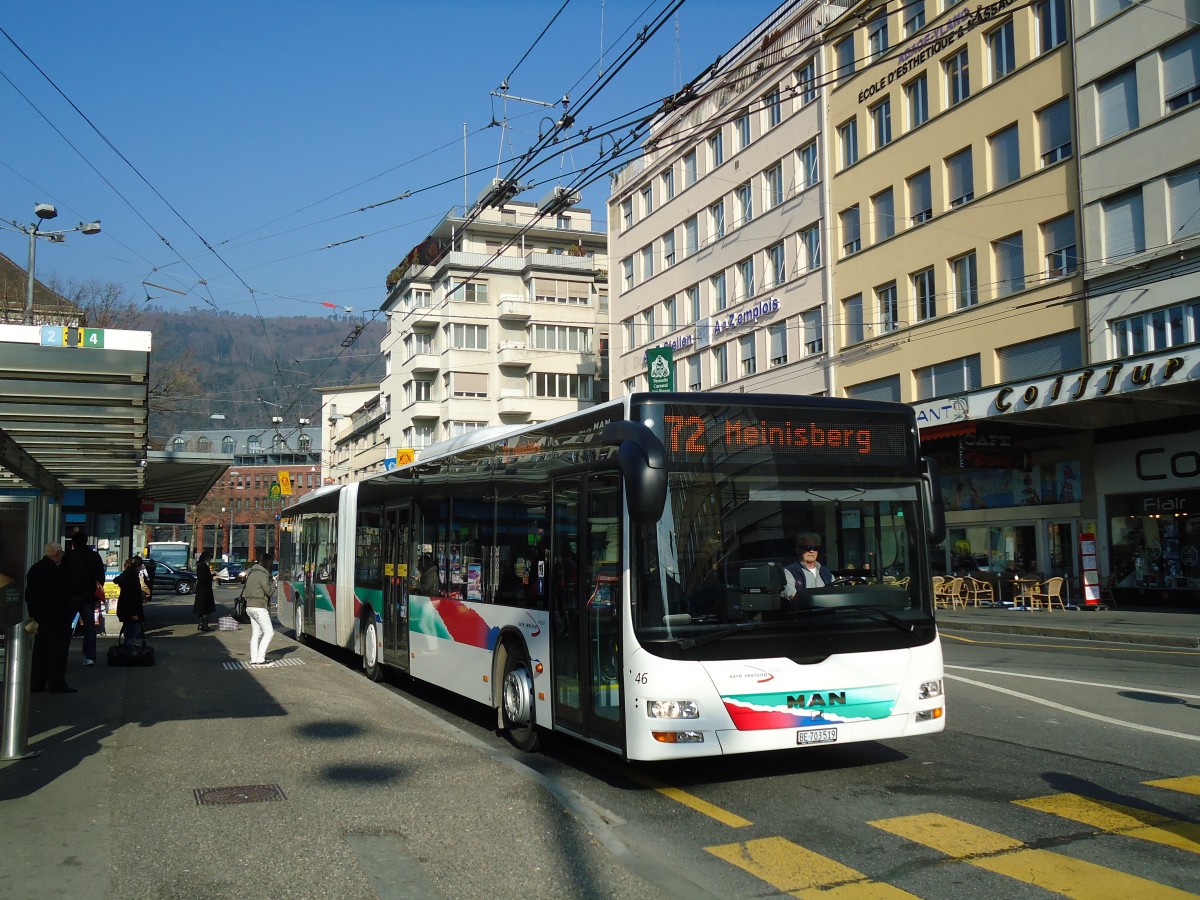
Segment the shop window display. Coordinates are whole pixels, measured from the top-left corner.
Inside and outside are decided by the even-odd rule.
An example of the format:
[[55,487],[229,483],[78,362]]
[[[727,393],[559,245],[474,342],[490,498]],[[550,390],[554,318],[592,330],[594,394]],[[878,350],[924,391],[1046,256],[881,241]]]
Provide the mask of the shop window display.
[[1112,567],[1114,588],[1200,589],[1200,520],[1191,518],[1185,513],[1115,516],[1109,521],[1112,540]]

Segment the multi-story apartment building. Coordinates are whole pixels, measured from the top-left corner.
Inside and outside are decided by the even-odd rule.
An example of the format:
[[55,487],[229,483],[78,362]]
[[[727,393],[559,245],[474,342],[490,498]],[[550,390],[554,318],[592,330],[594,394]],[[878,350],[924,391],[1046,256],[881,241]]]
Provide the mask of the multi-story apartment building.
[[390,397],[390,412],[382,428],[392,447],[419,449],[485,426],[544,421],[607,398],[608,264],[605,233],[594,230],[589,210],[571,207],[543,217],[537,204],[509,201],[498,206],[478,206],[469,217],[450,212],[396,270],[384,306],[389,326],[381,348],[385,355],[384,398]]
[[821,152],[823,111],[818,101],[823,70],[816,36],[838,8],[809,0],[784,5],[722,57],[721,65],[655,125],[644,155],[615,176],[609,206],[610,254],[615,263],[613,377],[625,393],[647,388],[646,350],[660,346],[672,347],[677,390],[769,390],[819,394],[827,392],[825,284],[828,270],[823,211],[827,194]]
[[322,484],[343,483],[357,480],[384,470],[388,458],[392,456],[392,447],[384,429],[391,400],[381,392],[379,383],[320,387],[313,390],[321,396],[321,427],[323,452],[321,466]]
[[[613,319],[618,345],[614,372],[623,391],[645,388],[645,350],[664,342],[675,348],[677,389],[791,390],[907,402],[917,409],[925,451],[942,461],[950,530],[939,555],[945,567],[1067,576],[1073,601],[1100,594],[1091,572],[1110,578],[1119,602],[1200,603],[1200,523],[1182,515],[1199,487],[1197,281],[1194,259],[1198,213],[1194,105],[1200,97],[1200,39],[1183,0],[1040,0],[970,5],[954,0],[882,4],[874,0],[844,5],[787,4],[738,42],[693,101],[664,115],[651,133],[645,158],[617,175],[610,205],[610,252],[617,266]],[[780,346],[787,362],[763,367],[758,361]],[[713,144],[732,155],[713,165]]]

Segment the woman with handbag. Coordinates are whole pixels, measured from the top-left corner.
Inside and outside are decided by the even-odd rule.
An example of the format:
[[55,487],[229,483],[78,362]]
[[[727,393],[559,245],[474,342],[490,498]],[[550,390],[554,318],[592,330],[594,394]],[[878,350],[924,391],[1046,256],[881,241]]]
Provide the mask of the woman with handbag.
[[252,628],[249,666],[254,667],[269,665],[265,658],[266,651],[273,637],[273,629],[269,604],[275,588],[271,570],[273,563],[273,555],[267,550],[261,554],[258,560],[249,571],[243,593],[246,603],[246,613],[250,617]]
[[120,589],[117,605],[117,618],[122,624],[124,646],[133,646],[135,639],[142,635],[144,619],[144,598],[142,576],[142,558],[135,556],[126,561],[123,572],[113,579]]
[[215,612],[215,599],[213,585],[213,575],[209,564],[212,558],[211,550],[205,550],[200,555],[197,561],[196,574],[197,572],[196,593],[193,608],[194,613],[199,617],[198,630],[207,632],[212,630],[209,624],[209,616]]

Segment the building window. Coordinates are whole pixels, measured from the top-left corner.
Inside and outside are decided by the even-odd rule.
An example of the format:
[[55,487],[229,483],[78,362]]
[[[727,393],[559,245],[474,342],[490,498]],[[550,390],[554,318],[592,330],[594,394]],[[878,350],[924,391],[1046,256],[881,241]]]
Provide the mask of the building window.
[[483,373],[459,372],[451,372],[450,377],[450,396],[455,398],[486,399],[488,395],[488,382],[487,375]]
[[660,176],[664,203],[675,197],[675,181],[673,168],[668,168],[662,172]]
[[713,240],[719,240],[725,237],[725,232],[724,199],[723,199],[709,207],[709,229]]
[[687,288],[685,292],[688,304],[690,319],[691,322],[699,322],[701,316],[700,295],[699,288],[696,284]]
[[738,149],[743,150],[750,146],[751,140],[751,124],[749,111],[742,113],[735,122],[735,130],[738,137]]
[[724,160],[723,135],[722,131],[718,131],[708,138],[708,142],[710,161],[710,168],[714,169],[722,165]]
[[987,40],[991,73],[991,79],[993,83],[999,81],[1015,69],[1014,21],[1010,19],[1005,23],[988,33]]
[[481,303],[488,303],[488,287],[486,282],[470,281],[450,277],[444,280],[443,285],[444,296],[454,302]]
[[906,179],[910,216],[910,220],[913,225],[930,220],[932,216],[932,203],[931,174],[928,168]]
[[222,453],[226,455],[230,455],[234,453],[236,445],[235,440],[230,436],[224,436],[222,440]]
[[625,341],[627,350],[631,350],[637,346],[636,335],[636,326],[633,319],[629,318],[622,322],[625,334]]
[[1073,274],[1077,265],[1074,219],[1072,213],[1042,224],[1041,230],[1046,266],[1046,275],[1051,278],[1067,276]]
[[737,264],[736,268],[738,275],[738,287],[740,299],[748,299],[754,297],[756,292],[754,273],[754,264],[753,257],[748,257]]
[[771,247],[767,251],[771,266],[772,274],[772,282],[774,286],[781,286],[787,281],[787,272],[785,258],[785,248],[783,242],[779,242]]
[[865,339],[865,331],[863,318],[862,295],[856,294],[842,301],[844,319],[848,344],[859,343]]
[[944,64],[946,79],[948,105],[953,106],[966,100],[970,95],[968,51],[964,49],[950,57]]
[[622,230],[628,230],[633,225],[633,202],[632,197],[622,200],[621,206]]
[[1114,15],[1118,12],[1132,5],[1133,0],[1095,0],[1095,22],[1098,23]]
[[701,369],[701,357],[698,355],[693,355],[687,358],[687,390],[693,392],[698,392],[702,390]]
[[1048,166],[1072,155],[1070,113],[1068,99],[1064,98],[1038,112],[1037,116],[1040,139],[1040,149],[1042,165]]
[[1045,53],[1066,42],[1067,17],[1066,12],[1066,0],[1042,0],[1034,4],[1034,9],[1037,22],[1038,45],[1040,53]]
[[859,205],[854,205],[840,213],[839,219],[842,238],[842,257],[846,257],[855,253],[861,249]]
[[664,264],[664,268],[668,268],[675,264],[675,236],[673,230],[665,234],[660,238],[661,242]]
[[782,205],[784,198],[784,175],[782,161],[766,171],[765,175],[767,191],[767,209],[771,209]]
[[739,337],[740,373],[742,377],[753,375],[757,370],[755,333]]
[[654,262],[654,254],[652,245],[647,245],[641,249],[641,259],[642,281],[647,281],[653,276],[655,271]]
[[767,330],[769,347],[769,363],[771,367],[775,367],[786,364],[788,360],[788,348],[787,327],[786,323],[777,323],[769,326]]
[[841,165],[843,169],[853,165],[858,159],[857,122],[857,118],[853,118],[839,126],[837,130],[839,138]]
[[972,151],[969,147],[945,159],[949,205],[953,207],[960,206],[974,199],[973,180],[973,166]]
[[651,306],[643,312],[643,325],[647,342],[655,342],[658,338],[657,331],[656,312],[655,307]]
[[905,91],[908,114],[908,130],[914,129],[927,121],[929,117],[928,96],[928,83],[927,76],[922,74],[905,85]]
[[800,231],[799,235],[801,255],[800,262],[805,270],[810,271],[820,268],[822,261],[820,223],[818,222]]
[[1174,111],[1200,101],[1200,31],[1192,30],[1189,34],[1162,50],[1162,63],[1165,107],[1167,111]]
[[682,163],[683,167],[684,188],[694,185],[698,178],[698,167],[697,152],[693,149],[683,156]]
[[981,388],[981,360],[979,354],[940,363],[915,370],[917,400],[921,401],[964,393]]
[[1113,321],[1111,326],[1114,344],[1114,357],[1120,358],[1169,349],[1200,342],[1200,300],[1193,299],[1173,306],[1141,313],[1130,317]]
[[691,256],[697,252],[699,239],[698,234],[698,216],[694,215],[684,222],[684,247],[683,252],[685,257]]
[[874,226],[874,241],[877,243],[890,237],[895,233],[895,223],[893,191],[891,187],[871,198],[872,206],[872,215]]
[[878,320],[881,331],[886,333],[896,330],[900,324],[896,285],[894,281],[884,285],[880,286],[875,289]]
[[410,402],[428,402],[432,401],[433,395],[433,384],[432,380],[426,379],[416,379],[409,384],[409,396]]
[[807,104],[816,99],[817,93],[815,78],[815,64],[814,60],[809,60],[796,71],[796,84],[802,104]]
[[1022,232],[1019,232],[992,243],[993,254],[996,277],[996,291],[998,299],[1024,290],[1025,282]]
[[855,58],[854,37],[852,33],[840,41],[835,45],[834,50],[837,70],[835,75],[839,79],[846,79],[855,72]]
[[583,327],[561,326],[535,324],[529,328],[530,346],[535,349],[557,350],[588,353],[592,348],[592,329]]
[[252,435],[247,440],[247,450],[249,454],[257,454],[261,452],[261,438],[257,435]]
[[992,190],[997,190],[1016,181],[1020,176],[1018,126],[1014,124],[989,137],[988,141],[991,160]]
[[768,130],[779,125],[782,117],[781,98],[780,89],[777,87],[763,97],[765,113],[766,127]]
[[451,438],[460,437],[487,426],[487,422],[469,421],[450,421],[446,423],[446,437]]
[[712,307],[717,313],[727,308],[728,302],[726,276],[724,272],[720,272],[710,277],[710,287],[712,299]]
[[950,260],[950,265],[956,309],[960,310],[976,305],[978,300],[977,265],[976,255],[973,251],[964,255]]
[[934,269],[931,267],[912,274],[911,279],[914,303],[918,321],[927,321],[937,317],[937,307],[935,287]]
[[678,308],[676,298],[674,295],[663,300],[664,314],[664,319],[668,331],[674,331],[679,327],[678,318]]
[[800,148],[798,152],[799,162],[799,176],[803,188],[809,188],[815,186],[820,178],[817,146],[814,140]]
[[801,317],[803,330],[805,355],[816,355],[824,352],[823,331],[823,311],[820,306],[802,313]]
[[538,398],[592,400],[593,376],[560,373],[534,373],[530,377],[532,395]]
[[1100,81],[1097,86],[1098,102],[1098,140],[1103,142],[1137,128],[1139,123],[1138,118],[1136,73],[1134,65],[1128,67]]
[[739,207],[740,218],[739,219],[739,226],[747,224],[753,219],[753,193],[751,183],[747,181],[738,187],[735,191]]
[[886,98],[882,101],[869,109],[870,117],[871,117],[874,142],[874,149],[878,150],[890,143],[892,138],[890,111],[890,98]]
[[634,270],[632,257],[626,257],[621,261],[622,271],[622,281],[624,290],[630,290],[634,285]]
[[1168,201],[1170,209],[1170,232],[1169,241],[1174,242],[1200,233],[1200,170],[1174,174],[1167,177]]
[[1101,202],[1103,226],[1104,254],[1106,262],[1137,254],[1145,251],[1145,229],[1143,215],[1143,202],[1140,188]]
[[448,327],[451,349],[475,349],[480,350],[487,349],[487,326],[475,324],[452,324]]
[[653,190],[651,185],[646,185],[641,191],[642,216],[644,218],[651,214],[654,209]]
[[877,60],[885,54],[889,46],[887,11],[885,10],[868,24],[867,29],[868,51],[872,62]]
[[916,0],[902,5],[904,20],[903,24],[905,37],[911,37],[924,27],[926,19],[925,0]]
[[724,384],[728,382],[729,378],[728,355],[728,344],[722,344],[713,350],[715,384]]
[[175,437],[172,442],[171,450],[174,452],[183,452],[187,449],[186,444],[186,439],[182,437]]
[[1079,330],[1071,330],[996,349],[996,355],[999,371],[999,381],[1004,382],[1035,378],[1045,375],[1063,372],[1078,368],[1083,364]]

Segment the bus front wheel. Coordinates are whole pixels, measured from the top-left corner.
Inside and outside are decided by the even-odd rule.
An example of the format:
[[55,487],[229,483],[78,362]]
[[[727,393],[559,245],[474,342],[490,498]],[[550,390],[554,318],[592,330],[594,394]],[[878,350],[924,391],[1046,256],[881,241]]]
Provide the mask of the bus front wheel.
[[380,662],[380,651],[378,634],[373,621],[375,615],[367,608],[363,614],[360,631],[361,635],[363,667],[366,675],[372,681],[379,681],[382,677],[382,666]]
[[532,752],[538,749],[540,742],[535,719],[533,675],[530,663],[522,649],[512,648],[507,656],[504,673],[501,708],[504,728],[513,744],[523,752]]
[[303,611],[301,598],[297,597],[295,608],[295,619],[294,626],[295,638],[298,643],[302,645],[308,643],[303,628]]

